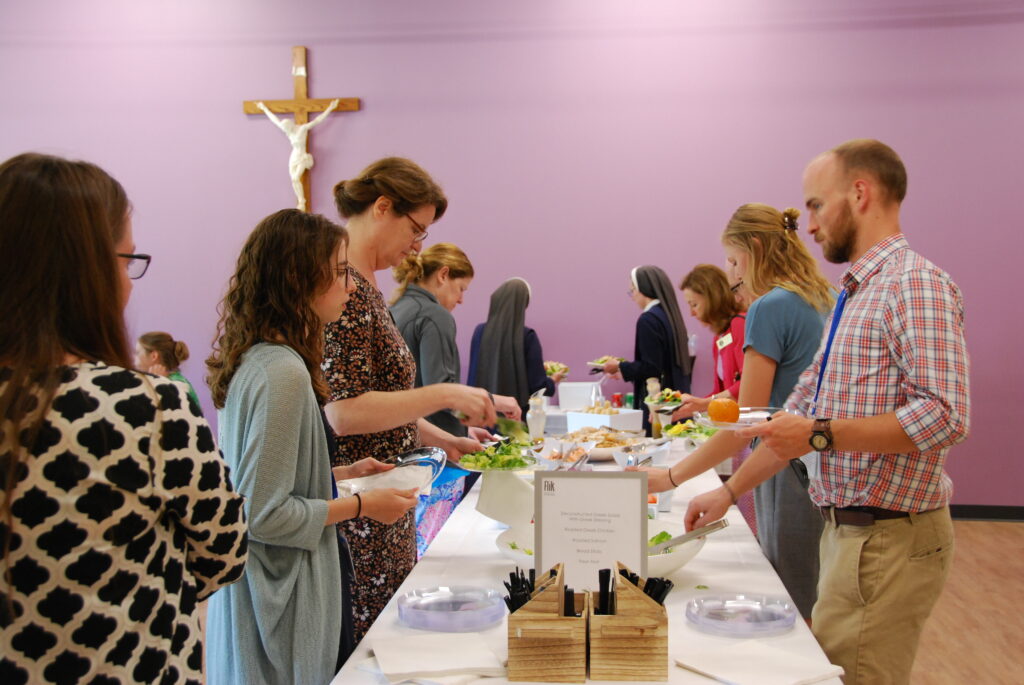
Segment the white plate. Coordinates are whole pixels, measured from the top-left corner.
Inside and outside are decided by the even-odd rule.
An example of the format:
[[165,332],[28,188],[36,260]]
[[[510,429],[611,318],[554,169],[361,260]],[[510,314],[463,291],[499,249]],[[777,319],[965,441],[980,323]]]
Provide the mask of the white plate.
[[773,414],[784,410],[780,408],[766,407],[740,407],[740,413],[739,420],[734,423],[713,421],[707,417],[706,412],[695,412],[693,419],[698,424],[709,427],[725,430],[736,430],[758,424],[768,420]]
[[686,609],[686,616],[699,629],[713,634],[734,637],[759,637],[779,634],[791,630],[795,622],[797,611],[795,606],[789,598],[768,596],[756,594],[737,594],[699,597],[689,600]]

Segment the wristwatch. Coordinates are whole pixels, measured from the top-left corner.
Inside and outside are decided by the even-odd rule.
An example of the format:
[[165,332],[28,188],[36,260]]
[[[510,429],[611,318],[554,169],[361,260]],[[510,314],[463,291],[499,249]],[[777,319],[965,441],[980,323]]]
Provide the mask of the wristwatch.
[[810,446],[818,453],[831,448],[833,444],[833,436],[831,430],[831,419],[815,419],[809,441]]

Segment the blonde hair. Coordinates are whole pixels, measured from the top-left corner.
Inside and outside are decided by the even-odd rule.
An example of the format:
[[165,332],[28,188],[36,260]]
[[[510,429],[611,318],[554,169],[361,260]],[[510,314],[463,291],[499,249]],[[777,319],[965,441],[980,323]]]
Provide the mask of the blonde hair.
[[399,284],[390,303],[395,303],[405,292],[410,283],[420,284],[429,278],[443,267],[448,267],[450,278],[471,278],[475,275],[471,262],[462,250],[454,244],[448,243],[436,243],[418,254],[414,253],[407,256],[393,271],[394,278]]
[[827,312],[834,303],[833,288],[820,270],[819,266],[797,234],[797,219],[800,213],[798,209],[788,208],[781,212],[775,208],[762,203],[749,203],[738,208],[731,217],[722,236],[722,242],[745,252],[752,258],[744,282],[757,298],[776,286],[795,293],[820,312]]

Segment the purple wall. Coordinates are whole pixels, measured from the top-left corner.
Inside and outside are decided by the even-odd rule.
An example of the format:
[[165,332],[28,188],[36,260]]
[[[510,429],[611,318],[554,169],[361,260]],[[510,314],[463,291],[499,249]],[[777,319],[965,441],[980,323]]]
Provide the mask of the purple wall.
[[[293,201],[287,174],[288,142],[267,120],[241,113],[243,99],[291,97],[290,46],[309,46],[312,97],[363,97],[364,111],[333,116],[312,134],[314,209],[334,217],[329,188],[380,156],[398,154],[418,160],[446,187],[452,206],[429,240],[455,241],[471,256],[478,273],[464,305],[455,312],[464,352],[473,326],[485,318],[490,291],[513,274],[529,279],[535,293],[527,322],[538,330],[547,356],[570,364],[570,380],[586,380],[584,361],[604,353],[630,356],[636,309],[625,294],[629,268],[642,263],[660,264],[676,281],[696,262],[723,263],[718,236],[733,208],[748,200],[800,207],[802,168],[813,155],[848,138],[868,136],[886,140],[902,154],[911,174],[903,225],[912,245],[952,274],[965,292],[972,363],[973,433],[948,462],[961,504],[1023,505],[1022,470],[1012,431],[1024,381],[1011,341],[1024,338],[1015,296],[1022,243],[1016,208],[1024,117],[1024,13],[997,2],[868,2],[823,4],[806,0],[704,4],[654,0],[639,4],[526,0],[513,3],[430,2],[137,2],[99,1],[0,4],[0,159],[29,149],[80,157],[100,163],[124,183],[134,203],[137,247],[156,256],[150,273],[138,283],[128,312],[133,332],[165,328],[190,343],[194,356],[184,367],[211,409],[201,380],[218,302],[241,242],[259,218]],[[688,318],[701,340],[696,389],[710,385],[708,333]]]

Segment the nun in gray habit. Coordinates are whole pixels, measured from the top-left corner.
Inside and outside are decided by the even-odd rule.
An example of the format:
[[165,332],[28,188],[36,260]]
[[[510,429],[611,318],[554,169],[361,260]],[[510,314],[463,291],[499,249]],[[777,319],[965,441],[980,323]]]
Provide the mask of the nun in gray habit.
[[547,376],[544,369],[542,349],[536,332],[524,324],[526,310],[530,297],[530,286],[522,278],[511,278],[497,288],[491,296],[487,321],[476,326],[472,337],[468,375],[468,384],[485,389],[494,394],[516,397],[525,417],[529,395],[542,389],[550,396],[554,394],[555,382]]
[[620,372],[624,380],[633,384],[633,407],[643,410],[643,425],[645,430],[649,428],[648,410],[644,402],[646,394],[646,379],[653,377],[658,378],[662,389],[669,388],[689,394],[693,360],[688,352],[688,334],[681,316],[674,288],[663,270],[658,267],[649,265],[634,268],[631,273],[632,286],[630,294],[639,307],[643,310],[636,324],[634,361],[610,362],[604,366],[605,372],[611,374]]

